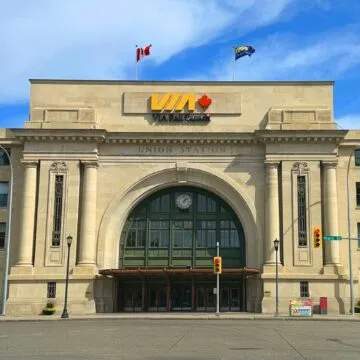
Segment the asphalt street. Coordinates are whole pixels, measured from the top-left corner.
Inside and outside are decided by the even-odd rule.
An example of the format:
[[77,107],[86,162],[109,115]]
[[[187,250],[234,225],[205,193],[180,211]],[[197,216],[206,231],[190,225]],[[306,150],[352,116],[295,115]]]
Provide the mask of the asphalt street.
[[100,319],[95,320],[25,321],[9,321],[0,323],[0,359],[5,360],[103,360],[133,360],[137,359],[152,360],[182,360],[265,359],[290,360],[313,359],[360,359],[360,322],[340,321],[282,321],[260,320],[186,320]]

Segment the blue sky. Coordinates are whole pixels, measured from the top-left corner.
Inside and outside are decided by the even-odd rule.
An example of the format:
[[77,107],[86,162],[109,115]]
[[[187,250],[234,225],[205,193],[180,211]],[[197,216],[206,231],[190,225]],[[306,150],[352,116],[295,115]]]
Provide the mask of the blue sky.
[[251,57],[244,57],[236,62],[236,80],[335,80],[335,120],[341,128],[360,128],[360,1],[356,0],[142,0],[121,1],[113,0],[16,0],[8,1],[2,0],[0,6],[0,127],[21,127],[28,116],[29,100],[29,78],[110,79],[135,79],[135,44],[142,46],[153,44],[151,55],[140,62],[139,79],[147,80],[232,80],[232,46],[247,44],[256,47],[256,53]]

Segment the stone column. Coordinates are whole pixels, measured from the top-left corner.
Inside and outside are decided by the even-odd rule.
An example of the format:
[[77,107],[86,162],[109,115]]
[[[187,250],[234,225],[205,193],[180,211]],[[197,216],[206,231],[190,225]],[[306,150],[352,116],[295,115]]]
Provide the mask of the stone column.
[[[338,230],[338,215],[337,192],[337,181],[336,170],[337,162],[333,161],[334,162],[322,162],[324,169],[324,220],[323,235],[339,235]],[[324,261],[325,265],[339,264],[340,262],[339,241],[323,241],[323,245],[325,250],[325,256]]]
[[83,266],[95,266],[96,264],[97,243],[96,238],[96,231],[97,187],[97,173],[98,163],[94,161],[82,162],[84,166],[81,210],[80,239],[78,265]]
[[273,242],[276,238],[280,240],[280,233],[279,229],[280,219],[279,207],[278,172],[278,168],[279,162],[271,161],[265,161],[266,171],[266,180],[265,203],[265,239],[264,244],[265,256],[264,263],[267,265],[276,265],[276,255]]
[[19,245],[17,266],[32,266],[34,238],[35,217],[36,207],[37,179],[37,170],[38,162],[23,162],[25,168],[24,172],[23,195],[23,201],[21,218],[20,223],[20,230]]

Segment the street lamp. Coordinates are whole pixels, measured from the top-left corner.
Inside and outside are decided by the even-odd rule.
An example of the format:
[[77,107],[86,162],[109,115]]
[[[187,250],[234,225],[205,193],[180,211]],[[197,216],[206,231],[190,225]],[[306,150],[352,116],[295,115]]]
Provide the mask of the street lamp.
[[0,144],[0,148],[4,151],[9,161],[10,169],[10,180],[9,201],[8,220],[5,233],[6,233],[5,240],[4,248],[5,254],[5,262],[3,272],[3,278],[2,299],[2,304],[1,315],[4,316],[6,315],[6,305],[7,301],[8,283],[9,261],[10,252],[11,234],[12,205],[13,185],[13,167],[10,155],[8,151]]
[[274,246],[276,254],[276,306],[275,317],[278,317],[279,315],[279,306],[278,281],[278,252],[280,240],[276,239],[274,241]]
[[66,319],[64,318],[68,318],[67,305],[68,288],[69,276],[69,268],[70,250],[73,238],[70,234],[67,238],[68,253],[67,260],[66,280],[65,289],[65,297],[63,313],[62,312],[61,318]]
[[360,148],[356,148],[351,151],[349,158],[347,170],[347,195],[348,227],[348,247],[349,265],[350,287],[350,311],[353,316],[354,314],[354,300],[353,283],[352,264],[352,260],[351,231],[350,211],[349,188],[349,175],[350,165],[352,157],[356,150],[360,150]]

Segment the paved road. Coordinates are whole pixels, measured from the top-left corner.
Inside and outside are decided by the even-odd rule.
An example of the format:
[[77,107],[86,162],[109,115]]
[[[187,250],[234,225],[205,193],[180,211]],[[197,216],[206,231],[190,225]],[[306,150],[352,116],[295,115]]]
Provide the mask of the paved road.
[[307,359],[311,360],[360,359],[360,322],[334,321],[285,321],[263,320],[145,320],[104,319],[100,320],[77,320],[42,322],[0,322],[0,360],[7,360],[113,360],[190,360],[257,359],[296,360]]

